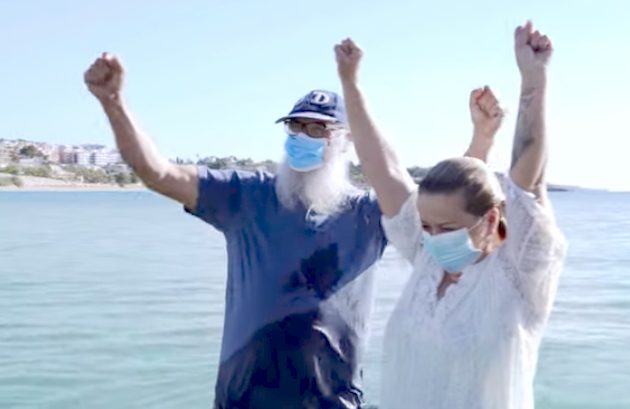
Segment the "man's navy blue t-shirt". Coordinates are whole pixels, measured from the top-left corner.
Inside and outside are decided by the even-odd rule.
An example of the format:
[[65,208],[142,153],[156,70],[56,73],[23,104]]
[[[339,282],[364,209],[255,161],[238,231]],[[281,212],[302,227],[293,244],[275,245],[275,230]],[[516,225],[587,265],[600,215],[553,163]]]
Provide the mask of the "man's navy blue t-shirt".
[[351,197],[341,211],[330,217],[319,217],[299,204],[291,210],[281,204],[276,194],[274,175],[263,172],[254,172],[215,170],[199,167],[199,198],[194,212],[187,210],[225,234],[228,269],[224,329],[214,408],[228,409],[291,408],[359,408],[362,402],[362,394],[358,384],[360,373],[357,360],[366,329],[371,304],[373,277],[370,267],[380,258],[386,245],[386,240],[380,223],[381,213],[375,198],[366,192]]

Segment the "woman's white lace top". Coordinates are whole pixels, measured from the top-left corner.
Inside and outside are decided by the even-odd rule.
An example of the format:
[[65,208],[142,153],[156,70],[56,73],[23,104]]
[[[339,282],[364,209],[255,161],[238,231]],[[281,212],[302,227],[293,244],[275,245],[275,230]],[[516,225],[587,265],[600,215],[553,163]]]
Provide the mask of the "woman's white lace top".
[[559,276],[566,254],[566,243],[557,226],[550,208],[541,206],[531,193],[524,191],[507,178],[506,183],[506,200],[507,238],[503,245],[481,261],[464,269],[460,282],[449,286],[443,298],[437,300],[437,289],[444,272],[422,248],[422,227],[417,207],[417,192],[413,192],[395,217],[383,217],[383,225],[389,241],[413,266],[413,272],[387,325],[384,346],[384,365],[380,407],[384,409],[530,409],[534,407],[533,384],[541,336],[554,302]]

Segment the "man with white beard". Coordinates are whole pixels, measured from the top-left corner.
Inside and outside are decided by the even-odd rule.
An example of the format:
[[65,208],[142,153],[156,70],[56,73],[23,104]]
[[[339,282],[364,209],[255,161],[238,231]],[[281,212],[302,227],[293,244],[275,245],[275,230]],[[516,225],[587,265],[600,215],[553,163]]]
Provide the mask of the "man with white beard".
[[[359,408],[363,404],[358,361],[371,306],[373,277],[372,266],[382,255],[386,242],[380,223],[381,213],[374,196],[352,186],[349,179],[347,152],[350,146],[344,103],[336,93],[320,90],[312,91],[297,102],[291,112],[277,121],[284,123],[286,132],[285,149],[286,157],[276,174],[175,165],[159,154],[150,138],[140,132],[131,118],[122,97],[123,67],[114,56],[104,54],[85,72],[85,83],[99,101],[111,124],[121,155],[149,188],[183,204],[185,210],[208,223],[224,234],[228,253],[228,269],[224,329],[214,405],[215,409],[308,408]],[[494,133],[473,139],[469,155],[485,154]],[[488,91],[483,100],[488,101],[491,95]],[[500,117],[491,120],[499,124]]]

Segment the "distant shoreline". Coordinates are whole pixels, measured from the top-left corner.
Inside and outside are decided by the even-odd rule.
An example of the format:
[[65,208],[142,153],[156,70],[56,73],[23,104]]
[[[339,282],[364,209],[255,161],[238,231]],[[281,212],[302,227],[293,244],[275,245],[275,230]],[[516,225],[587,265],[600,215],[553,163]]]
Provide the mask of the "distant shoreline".
[[[0,193],[3,192],[145,192],[150,190],[141,184],[135,185],[128,185],[122,186],[111,184],[68,184],[66,185],[35,185],[19,187],[15,186],[0,186]],[[552,192],[568,192],[572,191],[571,189],[550,187],[547,191]]]
[[[0,192],[144,192],[149,190],[146,186],[141,183],[120,185],[112,183],[90,183],[29,176],[19,176],[23,186],[17,186],[9,184],[4,184],[0,185]],[[578,187],[549,184],[546,189],[550,192],[570,192],[582,190],[593,190]],[[0,172],[0,179],[9,179],[12,175]],[[357,183],[358,187],[369,189],[368,186],[362,183]]]
[[[14,184],[4,184],[0,185],[0,192],[122,192],[145,191],[149,190],[142,184],[130,184],[120,185],[112,183],[90,183],[74,181],[67,181],[55,179],[30,176],[19,176],[21,187]],[[0,176],[3,180],[10,179],[11,175],[0,173]]]
[[0,186],[0,193],[5,192],[142,192],[149,191],[149,189],[142,185],[135,185],[123,186],[100,184],[96,184],[90,185],[61,186],[57,185],[51,186],[26,186],[22,187],[10,186]]

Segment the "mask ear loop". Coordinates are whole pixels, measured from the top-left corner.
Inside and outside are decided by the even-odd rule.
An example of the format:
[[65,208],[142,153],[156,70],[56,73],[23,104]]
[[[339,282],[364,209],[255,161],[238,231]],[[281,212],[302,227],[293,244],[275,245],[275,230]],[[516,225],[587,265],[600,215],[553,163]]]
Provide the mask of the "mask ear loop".
[[478,227],[485,219],[485,218],[483,215],[474,225],[468,228],[467,229],[470,235],[470,232]]
[[[491,235],[487,235],[486,237],[482,238],[482,240],[480,244],[482,246],[478,248],[480,248],[484,254],[487,254],[487,248],[491,243],[492,242]],[[471,231],[476,228],[487,219],[483,215],[473,226],[467,229],[470,236]]]
[[[499,214],[499,220],[497,228],[497,233],[499,237],[502,242],[506,240],[507,236],[507,221],[504,215],[505,213],[505,202],[503,202],[498,206]],[[477,224],[471,228],[476,228]],[[484,220],[483,217],[480,222]]]

